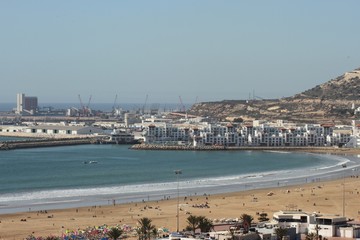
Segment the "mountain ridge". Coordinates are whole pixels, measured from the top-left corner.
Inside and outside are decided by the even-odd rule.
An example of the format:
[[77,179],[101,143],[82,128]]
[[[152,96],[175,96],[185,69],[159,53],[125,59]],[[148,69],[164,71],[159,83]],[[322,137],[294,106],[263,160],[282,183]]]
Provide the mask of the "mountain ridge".
[[204,102],[193,105],[189,111],[190,114],[215,118],[222,120],[241,119],[245,121],[248,120],[262,119],[271,120],[280,119],[298,122],[315,122],[319,123],[332,121],[330,122],[349,124],[352,119],[356,118],[354,106],[359,108],[360,104],[360,67],[349,72],[346,72],[342,75],[314,87],[292,96],[278,99],[250,100],[226,100],[215,102]]

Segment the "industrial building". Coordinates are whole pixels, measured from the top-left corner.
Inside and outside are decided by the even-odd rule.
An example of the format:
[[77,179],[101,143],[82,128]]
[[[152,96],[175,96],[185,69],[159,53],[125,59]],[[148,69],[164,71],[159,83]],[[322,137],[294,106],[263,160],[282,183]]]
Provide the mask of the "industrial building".
[[26,94],[22,93],[18,93],[17,96],[17,101],[16,114],[34,115],[38,110],[38,101],[37,97],[29,97],[24,95]]

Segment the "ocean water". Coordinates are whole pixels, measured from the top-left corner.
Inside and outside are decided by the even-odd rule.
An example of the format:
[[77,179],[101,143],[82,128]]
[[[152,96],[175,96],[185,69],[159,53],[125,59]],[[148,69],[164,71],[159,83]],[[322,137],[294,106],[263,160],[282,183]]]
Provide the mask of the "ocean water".
[[[176,197],[178,191],[181,196],[187,196],[199,194],[211,194],[286,185],[337,178],[347,174],[352,174],[360,165],[360,159],[355,156],[343,157],[327,155],[275,152],[249,151],[152,151],[130,150],[128,145],[83,145],[77,146],[25,149],[0,152],[0,213],[70,207],[85,206],[126,202],[154,200]],[[174,171],[182,169],[182,174],[176,175]],[[347,168],[342,168],[342,164],[347,164]]]
[[[145,109],[157,108],[162,111],[168,111],[170,110],[175,111],[180,109],[180,103],[148,103],[145,105]],[[39,102],[39,109],[50,106],[56,109],[68,109],[72,107],[81,108],[81,104],[79,102],[75,103],[43,103]],[[106,112],[111,112],[115,103],[90,103],[89,107],[94,110],[98,110]],[[124,110],[136,110],[140,109],[144,107],[144,103],[117,103],[114,107],[121,108]],[[0,103],[0,112],[9,112],[16,108],[16,102],[14,103]],[[191,104],[184,103],[185,108],[188,109],[191,107]]]

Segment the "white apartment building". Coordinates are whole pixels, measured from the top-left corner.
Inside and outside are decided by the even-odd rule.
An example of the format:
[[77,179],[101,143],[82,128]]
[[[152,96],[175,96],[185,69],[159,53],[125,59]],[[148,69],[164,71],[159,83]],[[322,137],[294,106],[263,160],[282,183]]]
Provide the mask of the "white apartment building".
[[151,143],[176,142],[181,142],[195,146],[206,145],[238,146],[236,147],[247,146],[266,146],[270,147],[293,146],[303,147],[306,146],[355,146],[360,146],[360,136],[356,137],[353,133],[354,129],[360,128],[360,124],[356,125],[357,127],[341,126],[335,127],[335,125],[329,124],[325,125],[309,124],[287,128],[283,126],[274,126],[270,124],[246,124],[236,127],[231,124],[210,124],[204,123],[196,126],[180,127],[167,123],[147,125],[143,134],[146,142]]
[[305,234],[312,233],[322,235],[320,236],[328,238],[331,237],[341,237],[360,238],[360,227],[356,225],[352,226],[353,225],[347,223],[346,217],[335,215],[325,215],[314,213],[310,214],[300,211],[280,211],[273,214],[272,224],[276,224],[280,227],[291,228],[295,228],[297,234]]

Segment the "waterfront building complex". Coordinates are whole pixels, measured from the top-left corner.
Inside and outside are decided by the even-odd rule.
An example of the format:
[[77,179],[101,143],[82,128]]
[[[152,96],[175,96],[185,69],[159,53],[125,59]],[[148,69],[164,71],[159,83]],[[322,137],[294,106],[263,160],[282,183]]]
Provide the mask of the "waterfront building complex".
[[313,233],[320,236],[329,238],[332,237],[355,238],[360,237],[360,229],[358,221],[347,221],[347,218],[345,216],[320,214],[315,212],[310,214],[300,210],[294,211],[281,211],[273,213],[273,218],[269,225],[273,224],[278,227],[289,229],[290,228],[294,228],[297,234],[304,234]]
[[318,147],[322,146],[355,147],[360,147],[360,141],[359,132],[360,124],[354,120],[352,126],[328,124],[304,124],[300,125],[292,124],[287,124],[282,121],[273,122],[254,121],[251,123],[239,124],[223,123],[199,123],[195,125],[179,125],[167,122],[153,123],[144,126],[143,134],[144,142],[151,144],[164,144],[169,145],[180,144],[192,146],[200,146],[213,145],[234,147],[249,146],[280,147],[292,146],[297,147],[309,146]]

